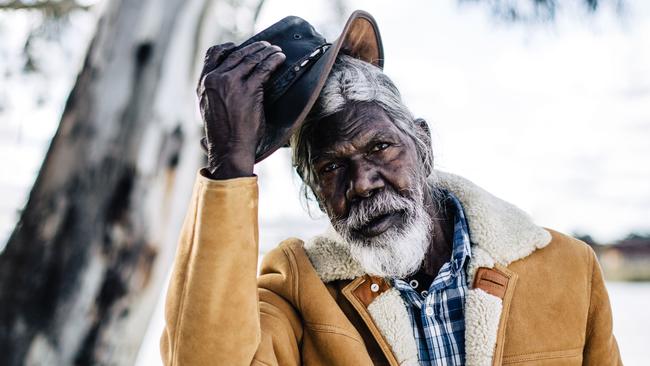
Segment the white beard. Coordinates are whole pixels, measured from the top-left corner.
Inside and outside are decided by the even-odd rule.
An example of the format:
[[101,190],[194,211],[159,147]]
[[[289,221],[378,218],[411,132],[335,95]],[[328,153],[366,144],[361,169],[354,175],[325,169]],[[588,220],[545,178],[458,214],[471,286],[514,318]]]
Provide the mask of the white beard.
[[358,243],[351,243],[350,251],[353,258],[357,260],[367,273],[375,276],[404,278],[416,272],[420,267],[426,254],[429,244],[429,230],[430,224],[425,220],[420,220],[420,222],[416,222],[402,230],[391,229],[375,239],[373,245],[358,245]]
[[[420,268],[430,244],[431,219],[424,207],[423,196],[423,190],[421,187],[410,199],[399,195],[393,191],[386,191],[376,194],[379,196],[369,198],[367,203],[362,202],[351,210],[347,218],[339,221],[334,221],[334,228],[349,246],[351,255],[362,267],[369,274],[382,277],[391,277],[404,278],[414,273]],[[386,212],[387,211],[404,210],[406,219],[403,225],[392,227],[380,235],[370,238],[360,238],[352,234],[353,229]]]

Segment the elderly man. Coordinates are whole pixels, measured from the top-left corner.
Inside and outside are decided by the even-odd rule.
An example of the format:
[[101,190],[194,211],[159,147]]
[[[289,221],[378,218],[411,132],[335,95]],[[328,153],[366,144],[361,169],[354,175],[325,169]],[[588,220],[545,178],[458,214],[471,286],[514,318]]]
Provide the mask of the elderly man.
[[[337,41],[328,45],[304,20],[288,17],[237,48],[228,43],[209,49],[198,91],[205,125],[208,166],[199,173],[181,237],[166,304],[166,326],[160,344],[165,365],[465,365],[525,364],[530,365],[620,365],[619,351],[612,333],[611,309],[600,269],[592,250],[582,242],[534,224],[525,213],[458,176],[434,170],[430,136],[426,121],[412,117],[391,80],[382,72],[383,56],[377,25],[367,13],[355,12]],[[306,241],[290,238],[266,255],[258,272],[257,180],[252,166],[290,140],[295,168],[333,225],[327,233]]]

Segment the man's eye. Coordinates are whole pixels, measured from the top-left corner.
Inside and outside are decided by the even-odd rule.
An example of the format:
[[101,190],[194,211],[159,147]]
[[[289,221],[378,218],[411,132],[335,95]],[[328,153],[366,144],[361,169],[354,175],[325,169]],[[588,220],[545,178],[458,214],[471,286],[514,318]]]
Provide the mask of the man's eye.
[[371,152],[375,152],[383,150],[389,147],[390,145],[389,143],[381,142],[376,144],[371,148]]
[[326,165],[322,168],[323,173],[324,172],[330,172],[334,170],[339,168],[341,166],[337,163],[330,163]]

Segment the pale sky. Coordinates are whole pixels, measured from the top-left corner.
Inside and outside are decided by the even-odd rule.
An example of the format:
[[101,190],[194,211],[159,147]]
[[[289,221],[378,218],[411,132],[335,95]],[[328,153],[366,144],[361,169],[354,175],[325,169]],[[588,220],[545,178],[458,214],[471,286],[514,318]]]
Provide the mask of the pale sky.
[[[587,18],[577,10],[561,13],[555,25],[524,26],[499,23],[489,16],[489,12],[479,6],[469,5],[460,6],[454,1],[408,1],[396,6],[394,1],[349,1],[348,10],[361,9],[369,11],[378,21],[384,43],[386,72],[401,90],[405,101],[415,114],[428,120],[433,131],[437,167],[466,177],[494,194],[515,204],[531,214],[538,224],[569,233],[585,232],[602,241],[617,239],[632,231],[650,232],[650,33],[650,3],[640,1],[629,2],[628,11],[620,18],[608,9]],[[286,197],[294,194],[297,182],[291,183],[289,168],[277,174],[286,165],[287,153],[280,153],[258,166],[262,190],[260,208],[262,221],[274,222],[291,217],[301,222],[303,216],[297,201],[289,203]],[[336,37],[341,26],[332,9],[319,2],[270,0],[265,4],[257,29],[262,29],[288,14],[298,15],[325,29],[328,40]],[[286,194],[277,194],[279,185],[289,187]],[[317,229],[308,228],[303,230],[307,236]],[[269,247],[279,237],[269,236]]]

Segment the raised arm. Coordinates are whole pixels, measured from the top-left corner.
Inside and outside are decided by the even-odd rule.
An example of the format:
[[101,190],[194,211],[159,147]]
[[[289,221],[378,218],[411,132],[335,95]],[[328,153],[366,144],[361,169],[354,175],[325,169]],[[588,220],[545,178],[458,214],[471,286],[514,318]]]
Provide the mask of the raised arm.
[[253,174],[255,146],[264,123],[262,103],[262,84],[285,57],[277,47],[258,41],[232,53],[233,44],[218,45],[209,50],[197,91],[205,124],[209,165],[197,177],[191,201],[181,234],[167,296],[165,312],[166,325],[161,338],[161,354],[165,365],[249,365],[257,360],[266,364],[299,364],[298,344],[301,330],[299,318],[289,300],[281,294],[258,288],[256,270],[258,259],[258,193],[257,178]]

